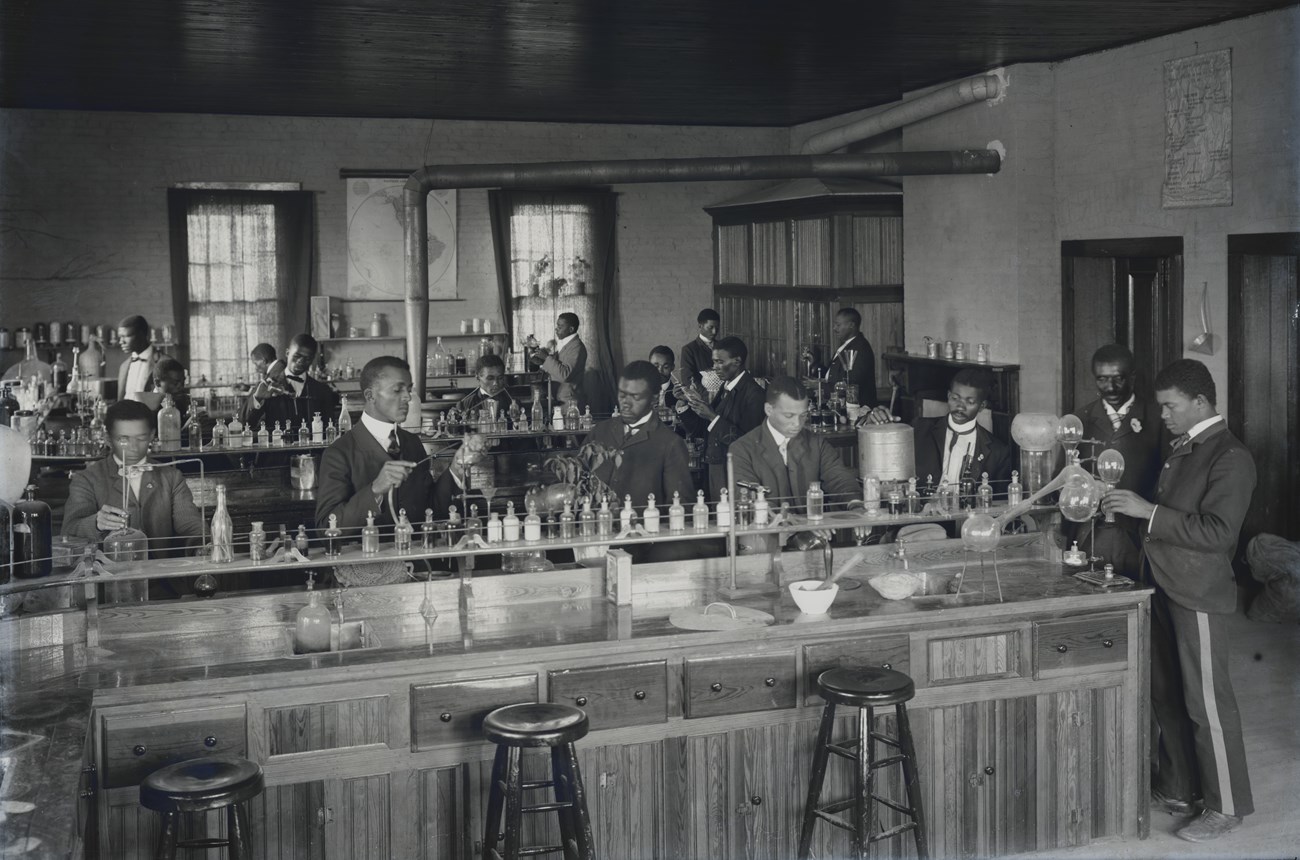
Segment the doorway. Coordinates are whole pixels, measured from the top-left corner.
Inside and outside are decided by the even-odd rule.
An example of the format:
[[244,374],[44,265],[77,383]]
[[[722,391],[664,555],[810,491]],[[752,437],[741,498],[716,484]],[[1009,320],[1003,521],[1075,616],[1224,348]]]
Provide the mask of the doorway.
[[1230,392],[1228,417],[1230,429],[1247,445],[1256,463],[1258,483],[1242,533],[1243,542],[1264,531],[1291,540],[1300,540],[1300,455],[1295,448],[1300,427],[1300,344],[1300,296],[1297,289],[1297,270],[1300,266],[1300,233],[1236,235],[1228,237],[1229,342],[1228,373]]
[[1135,358],[1135,387],[1149,394],[1150,384],[1161,367],[1182,356],[1182,237],[1157,237],[1136,239],[1062,241],[1063,330],[1062,403],[1064,413],[1075,411],[1098,397],[1089,358],[1097,348],[1110,342],[1128,345]]

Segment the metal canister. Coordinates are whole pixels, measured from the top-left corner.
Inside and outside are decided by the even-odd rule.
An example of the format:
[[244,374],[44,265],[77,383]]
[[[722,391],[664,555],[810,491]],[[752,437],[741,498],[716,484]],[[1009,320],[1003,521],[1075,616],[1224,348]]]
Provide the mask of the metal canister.
[[[78,343],[78,326],[73,322],[69,321],[64,324],[64,342],[69,345]],[[84,340],[79,342],[85,342]]]
[[49,322],[49,333],[50,343],[56,345],[61,344],[63,340],[63,323],[57,320]]
[[13,346],[20,349],[25,349],[31,337],[31,332],[29,328],[25,327],[20,327],[15,330]]
[[94,330],[90,325],[83,324],[80,328],[81,343],[85,344],[89,344]]
[[943,358],[947,360],[953,360],[955,353],[954,342],[950,340],[945,340],[943,347]]
[[9,349],[12,345],[12,339],[10,330],[6,327],[0,326],[0,349]]

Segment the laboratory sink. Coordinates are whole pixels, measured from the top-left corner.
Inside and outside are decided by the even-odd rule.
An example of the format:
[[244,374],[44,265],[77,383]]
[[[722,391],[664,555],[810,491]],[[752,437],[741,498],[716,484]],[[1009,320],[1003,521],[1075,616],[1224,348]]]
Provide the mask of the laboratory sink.
[[912,572],[921,579],[921,586],[913,593],[913,598],[936,597],[941,597],[953,594],[959,586],[959,574],[955,572]]
[[[330,652],[347,651],[378,648],[381,644],[380,638],[367,621],[360,620],[341,624],[331,624],[330,645]],[[287,624],[282,627],[285,653],[291,657],[309,657],[322,652],[301,654],[296,651],[294,637],[295,625]]]

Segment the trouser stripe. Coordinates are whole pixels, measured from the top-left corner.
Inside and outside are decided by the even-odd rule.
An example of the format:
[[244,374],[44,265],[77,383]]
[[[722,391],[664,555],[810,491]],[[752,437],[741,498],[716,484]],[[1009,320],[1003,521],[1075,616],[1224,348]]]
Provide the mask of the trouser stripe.
[[1208,613],[1196,612],[1200,657],[1200,682],[1210,731],[1215,763],[1215,772],[1223,807],[1220,811],[1227,815],[1235,815],[1230,773],[1223,731],[1215,689]]

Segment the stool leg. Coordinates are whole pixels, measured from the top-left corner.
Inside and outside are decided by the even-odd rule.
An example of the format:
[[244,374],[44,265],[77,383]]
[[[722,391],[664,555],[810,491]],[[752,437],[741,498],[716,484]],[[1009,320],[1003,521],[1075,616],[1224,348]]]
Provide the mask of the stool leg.
[[237,803],[227,807],[227,826],[229,845],[229,860],[251,860],[251,847],[249,843],[249,829],[246,806],[242,803]]
[[[562,747],[552,747],[550,753],[554,798],[557,803],[574,803],[574,796],[565,755]],[[577,860],[577,825],[573,807],[557,809],[557,814],[565,860]]]
[[814,826],[817,820],[816,809],[819,803],[829,756],[827,746],[831,741],[836,705],[828,701],[824,707],[815,747],[807,797],[800,832],[798,854],[799,860],[806,860],[810,855]]
[[853,839],[856,856],[861,860],[867,860],[869,853],[872,814],[874,809],[874,802],[872,798],[874,777],[874,743],[871,737],[874,713],[872,707],[858,707],[858,732],[859,742],[856,761],[855,788],[853,811]]
[[573,834],[575,838],[575,853],[578,860],[594,860],[595,855],[593,830],[586,801],[586,793],[574,744],[568,743],[563,746],[564,764],[568,773],[571,798],[574,805],[570,813],[574,824]]
[[488,806],[486,812],[481,856],[482,860],[492,860],[497,856],[496,847],[501,829],[501,818],[504,801],[504,785],[507,755],[507,748],[499,745],[496,750],[492,772]]
[[518,747],[508,747],[504,779],[505,820],[504,837],[504,860],[518,860],[520,848],[522,825],[522,782],[521,767],[522,750]]
[[914,744],[905,704],[900,703],[896,706],[898,735],[902,753],[905,757],[902,763],[907,790],[908,804],[911,808],[916,825],[914,831],[918,860],[928,860],[928,841],[923,804],[922,790],[919,778],[919,771]]
[[180,817],[178,813],[172,812],[162,813],[160,833],[155,854],[155,860],[175,860],[176,855]]

